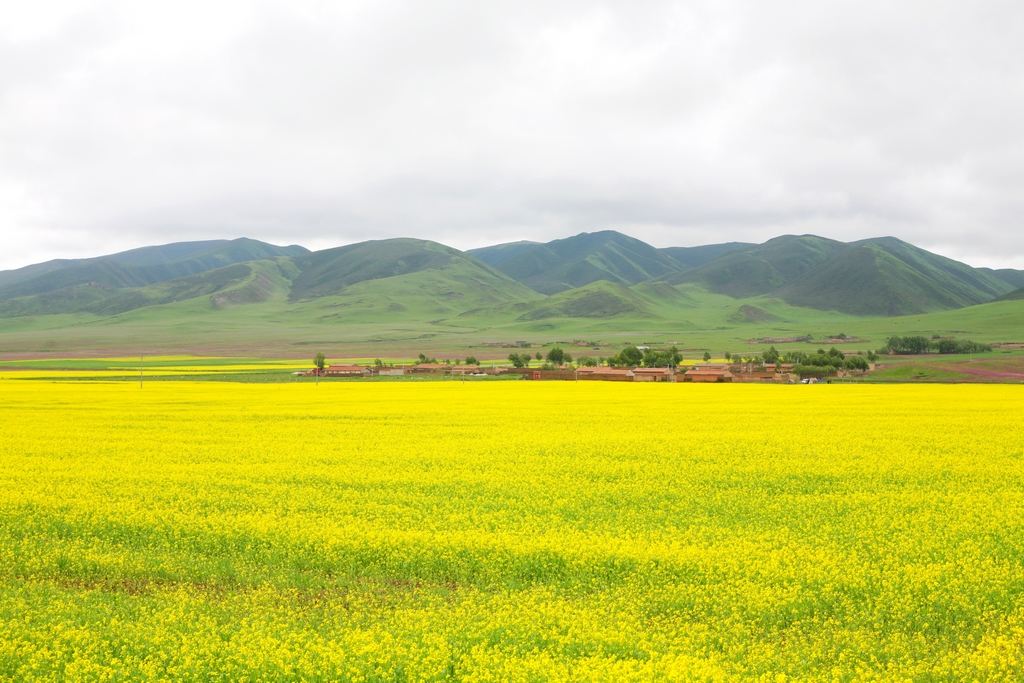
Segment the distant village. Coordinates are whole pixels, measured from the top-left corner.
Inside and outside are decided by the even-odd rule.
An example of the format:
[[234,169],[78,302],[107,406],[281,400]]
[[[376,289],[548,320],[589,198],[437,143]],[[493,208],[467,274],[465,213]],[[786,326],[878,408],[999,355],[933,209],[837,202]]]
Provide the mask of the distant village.
[[408,364],[387,364],[379,360],[367,365],[349,364],[327,364],[318,356],[316,367],[296,375],[331,378],[361,378],[424,375],[459,377],[517,376],[524,380],[541,381],[688,382],[697,383],[808,383],[863,374],[873,366],[864,356],[839,354],[835,349],[785,359],[773,349],[759,356],[748,358],[730,357],[724,362],[711,362],[707,353],[704,361],[685,364],[675,349],[655,351],[633,347],[600,364],[585,357],[573,364],[571,357],[557,348],[550,350],[546,358],[534,358],[526,354],[510,354],[508,365],[492,364],[482,365],[472,356],[464,361],[439,361],[421,354],[419,362]]
[[610,367],[518,368],[503,366],[474,366],[439,363],[426,363],[404,366],[398,365],[381,367],[358,365],[327,365],[322,371],[315,368],[301,373],[306,376],[320,376],[334,378],[352,378],[380,376],[427,375],[443,375],[469,377],[479,377],[505,375],[517,375],[526,380],[581,380],[604,381],[672,382],[765,382],[794,383],[800,381],[800,377],[792,373],[793,364],[783,364],[770,368],[755,368],[722,364],[704,364],[687,367],[676,367],[650,368],[646,367],[626,368]]
[[[545,352],[529,350],[531,344],[525,341],[501,347],[517,349],[506,357],[507,363],[491,359],[482,363],[472,356],[441,361],[421,353],[416,361],[405,364],[393,364],[377,359],[371,364],[328,364],[322,352],[316,355],[313,369],[292,373],[298,376],[332,378],[363,378],[432,375],[443,377],[488,377],[505,376],[537,381],[563,381],[567,380],[653,382],[806,384],[859,377],[879,368],[880,357],[903,356],[977,354],[993,352],[993,345],[953,337],[891,336],[880,349],[859,351],[819,348],[815,351],[791,350],[781,352],[773,345],[759,353],[740,355],[724,352],[724,359],[714,359],[705,349],[702,360],[685,362],[681,350],[676,347],[627,346],[611,357],[572,356],[559,346],[552,346]],[[762,338],[758,342],[807,343],[813,340],[807,337],[780,339]],[[841,333],[825,339],[839,344],[863,341]],[[596,350],[600,348],[596,343],[576,339],[574,346]],[[1017,348],[1017,344],[1001,344],[999,348]]]

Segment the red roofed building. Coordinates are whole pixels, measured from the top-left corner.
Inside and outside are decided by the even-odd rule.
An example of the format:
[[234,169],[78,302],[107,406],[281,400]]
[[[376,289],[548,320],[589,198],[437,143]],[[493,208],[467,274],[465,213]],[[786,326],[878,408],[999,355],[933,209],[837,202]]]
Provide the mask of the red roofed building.
[[701,382],[705,383],[726,382],[731,382],[735,376],[728,369],[720,366],[696,366],[686,371],[682,378],[683,382]]
[[633,370],[634,376],[634,381],[640,382],[641,381],[667,382],[672,380],[674,376],[674,372],[668,368],[636,368]]

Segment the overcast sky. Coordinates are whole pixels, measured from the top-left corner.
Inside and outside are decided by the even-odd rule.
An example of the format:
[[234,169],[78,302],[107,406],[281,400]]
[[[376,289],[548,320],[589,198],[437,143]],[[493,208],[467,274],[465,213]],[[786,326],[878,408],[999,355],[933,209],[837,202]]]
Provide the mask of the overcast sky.
[[1024,2],[975,0],[618,2],[336,1],[34,2],[0,4],[0,269],[58,257],[90,256],[148,244],[242,236],[319,248],[375,238],[413,235],[465,248],[521,239],[545,240],[613,227],[659,246],[680,246],[810,232],[842,240],[891,234],[975,265],[1024,265]]

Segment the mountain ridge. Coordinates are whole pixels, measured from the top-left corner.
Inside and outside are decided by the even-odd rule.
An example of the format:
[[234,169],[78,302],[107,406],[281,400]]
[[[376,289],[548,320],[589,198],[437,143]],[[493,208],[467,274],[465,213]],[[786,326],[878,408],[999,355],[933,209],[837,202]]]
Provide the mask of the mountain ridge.
[[[554,240],[547,243],[514,243],[471,250],[467,253],[541,293],[551,295],[601,280],[625,284],[633,284],[669,273],[677,268],[676,261],[651,245],[613,230],[603,230]],[[497,252],[503,258],[494,258]]]
[[[54,260],[0,273],[0,317],[82,313],[101,316],[193,299],[213,309],[259,303],[275,297],[294,306],[340,306],[331,315],[342,321],[344,310],[359,310],[364,317],[437,315],[455,317],[480,308],[506,312],[510,320],[539,321],[550,318],[643,318],[664,306],[686,306],[686,288],[694,286],[736,299],[766,297],[797,306],[856,315],[901,315],[953,309],[1010,297],[1024,285],[1024,270],[976,268],[932,253],[891,236],[846,243],[810,234],[778,236],[760,244],[735,242],[689,247],[658,248],[614,230],[599,230],[545,242],[512,242],[463,251],[433,241],[408,238],[373,240],[315,251],[296,245],[278,246],[246,238],[170,243],[85,259]],[[769,315],[750,315],[752,303],[744,303],[743,319],[770,321]]]

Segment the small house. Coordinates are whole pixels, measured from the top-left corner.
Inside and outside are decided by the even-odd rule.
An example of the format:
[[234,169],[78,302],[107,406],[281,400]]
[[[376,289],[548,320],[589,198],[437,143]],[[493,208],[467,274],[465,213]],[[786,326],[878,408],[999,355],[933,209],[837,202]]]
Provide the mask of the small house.
[[366,367],[355,365],[331,365],[324,368],[323,375],[330,377],[357,377],[368,376],[370,373],[370,369]]
[[732,382],[734,375],[726,368],[718,366],[695,366],[686,371],[683,376],[683,382],[715,383],[718,382]]
[[646,368],[638,367],[633,370],[634,376],[634,381],[641,382],[665,382],[672,381],[675,372],[668,368]]

